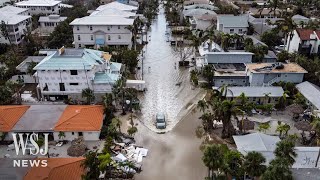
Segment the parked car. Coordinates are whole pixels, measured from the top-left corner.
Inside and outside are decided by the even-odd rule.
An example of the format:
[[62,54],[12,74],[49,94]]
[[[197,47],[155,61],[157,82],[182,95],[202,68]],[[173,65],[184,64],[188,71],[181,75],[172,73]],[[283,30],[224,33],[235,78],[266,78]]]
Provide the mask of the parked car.
[[159,129],[164,129],[166,128],[166,124],[165,115],[164,113],[157,113],[156,116],[156,128]]

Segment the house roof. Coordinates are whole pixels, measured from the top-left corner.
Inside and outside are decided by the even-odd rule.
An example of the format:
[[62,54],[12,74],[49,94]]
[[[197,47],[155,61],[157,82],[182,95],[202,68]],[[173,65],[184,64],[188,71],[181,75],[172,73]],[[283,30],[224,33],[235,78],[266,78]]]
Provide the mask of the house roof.
[[213,10],[218,10],[219,8],[215,6],[208,4],[191,4],[193,5],[188,5],[184,6],[184,10],[195,9],[201,9],[199,8],[211,10],[215,11]]
[[91,16],[112,16],[127,17],[131,17],[136,16],[136,13],[127,11],[120,10],[115,8],[110,8],[106,9],[93,11],[90,15]]
[[310,35],[314,34],[314,31],[310,29],[303,29],[300,28],[296,29],[296,30],[301,40],[310,40]]
[[307,73],[307,71],[296,63],[286,63],[288,64],[283,63],[283,69],[276,69],[275,67],[275,63],[248,63],[247,66],[248,71],[249,71],[252,73]]
[[214,11],[206,9],[189,9],[187,10],[183,10],[183,15],[186,16],[190,16],[188,17],[193,16],[200,16],[205,14],[216,15],[217,15]]
[[305,98],[313,104],[316,108],[320,110],[320,87],[317,86],[307,81],[301,83],[297,85],[296,86],[296,87]]
[[55,124],[66,107],[66,105],[45,105],[41,104],[43,105],[33,105],[21,116],[20,120],[16,123],[12,129],[12,131],[17,132],[48,132],[53,132],[53,129]]
[[277,136],[272,136],[261,133],[254,133],[245,135],[237,136],[233,136],[233,138],[237,147],[237,150],[241,152],[241,153],[245,153],[245,154],[251,151],[259,151],[257,152],[264,151],[274,151],[274,150],[276,147],[276,143],[280,141],[280,138]]
[[224,27],[249,27],[248,20],[248,16],[246,15],[237,16],[229,15],[221,15],[217,17],[219,24],[223,24]]
[[84,16],[86,17],[78,18],[74,19],[70,24],[71,25],[133,25],[134,19],[127,18],[119,16]]
[[30,18],[31,18],[31,16],[25,15],[20,15],[11,13],[7,13],[3,12],[0,11],[0,19],[1,23],[3,21],[6,23],[4,24],[11,25],[15,25],[21,22]]
[[61,1],[49,0],[28,0],[26,1],[22,1],[15,3],[15,5],[20,6],[54,6],[60,3],[61,3]]
[[24,180],[64,180],[81,179],[81,177],[85,172],[84,168],[81,165],[83,162],[85,158],[81,157],[77,158],[39,158],[39,160],[43,160],[43,159],[47,160],[47,162],[48,166],[46,167],[33,167],[28,171],[24,177]]
[[56,124],[54,130],[57,131],[100,131],[103,121],[103,107],[99,105],[69,105],[65,110]]
[[22,8],[8,5],[6,6],[5,6],[1,8],[0,7],[0,12],[4,13],[5,14],[17,14],[15,15],[28,11],[28,9],[26,8]]
[[8,132],[12,130],[12,129],[19,120],[23,115],[28,110],[30,106],[21,105],[13,106],[9,105],[11,106],[0,106],[0,131],[3,132]]
[[120,75],[118,74],[107,73],[101,72],[97,72],[96,74],[95,72],[94,83],[95,84],[103,84],[110,83],[112,84],[116,82],[120,77]]
[[59,22],[63,21],[67,19],[67,17],[63,17],[59,15],[51,14],[53,15],[45,16],[40,16],[38,22]]
[[118,9],[124,11],[131,11],[136,10],[139,8],[136,6],[129,5],[121,3],[120,3],[116,1],[103,5],[99,6],[96,10],[102,10],[111,8]]
[[262,87],[246,86],[248,87],[242,86],[236,86],[234,87],[228,87],[227,90],[227,97],[238,97],[243,93],[248,97],[265,97],[267,93],[269,97],[279,97],[283,96],[284,91],[283,91],[282,87],[271,86],[269,87]]
[[57,50],[44,58],[34,69],[35,70],[84,70],[82,69],[91,70],[95,65],[99,65],[104,63],[105,61],[102,56],[103,52],[101,51],[94,50],[90,49],[70,49],[66,48],[63,54],[59,54],[59,51]]

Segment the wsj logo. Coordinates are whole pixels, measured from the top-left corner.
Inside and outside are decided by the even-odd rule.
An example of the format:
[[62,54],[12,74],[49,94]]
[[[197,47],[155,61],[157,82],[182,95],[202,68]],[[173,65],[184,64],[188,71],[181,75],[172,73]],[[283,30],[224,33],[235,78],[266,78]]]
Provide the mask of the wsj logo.
[[[35,133],[30,134],[26,133],[24,137],[24,133],[13,133],[12,135],[13,137],[14,145],[17,157],[22,151],[22,155],[26,155],[27,151],[29,155],[47,155],[48,151],[48,133],[44,133],[44,148],[40,148],[37,142],[39,139],[39,135]],[[46,167],[47,165],[47,160],[43,160],[35,159],[33,160],[14,160],[13,165],[15,167],[39,167],[41,164],[41,167]]]

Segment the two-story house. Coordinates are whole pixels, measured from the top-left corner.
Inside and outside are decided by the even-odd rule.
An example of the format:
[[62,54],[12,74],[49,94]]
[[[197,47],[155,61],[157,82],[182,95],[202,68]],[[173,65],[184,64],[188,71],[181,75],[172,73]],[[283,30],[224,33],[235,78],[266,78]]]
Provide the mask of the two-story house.
[[117,2],[113,2],[108,4],[100,6],[97,10],[93,12],[88,16],[76,19],[69,24],[73,27],[73,31],[75,48],[93,47],[98,48],[102,46],[113,46],[126,47],[131,48],[132,44],[132,33],[130,28],[133,24],[136,17],[136,12],[137,7],[123,4]]
[[291,53],[296,52],[307,55],[320,53],[319,51],[320,41],[320,30],[314,30],[316,31],[309,29],[299,29],[301,28],[294,30],[293,33],[292,37],[289,37],[287,41],[286,50]]
[[249,25],[248,20],[249,22],[248,15],[242,15],[238,16],[230,15],[219,15],[217,18],[217,30],[228,34],[236,34],[243,35],[247,33]]
[[53,14],[60,14],[60,7],[61,1],[51,0],[26,0],[24,1],[16,2],[15,5],[16,7],[27,8],[29,9],[29,15],[38,15],[42,14],[46,15]]
[[37,71],[34,75],[39,80],[38,88],[43,98],[50,99],[48,98],[62,99],[70,97],[74,99],[81,99],[81,93],[83,89],[90,88],[97,96],[105,94],[107,92],[111,92],[113,85],[121,76],[121,70],[122,64],[109,61],[111,60],[111,55],[107,53],[100,51],[89,49],[65,49],[64,47],[56,51],[52,51],[33,69]]
[[0,23],[3,23],[2,22],[6,25],[6,29],[8,33],[8,35],[6,38],[1,32],[0,35],[0,43],[13,44],[20,44],[24,36],[28,29],[31,25],[31,16],[28,15],[28,9],[15,7],[13,6],[6,6],[1,8],[0,9]]
[[40,35],[43,36],[48,36],[54,31],[55,27],[59,25],[59,24],[67,19],[67,17],[61,17],[60,15],[54,14],[52,14],[48,16],[40,16],[38,21],[40,26],[39,25]]
[[303,81],[304,75],[308,72],[296,63],[249,63],[251,64],[246,64],[246,72],[248,77],[249,75],[249,82],[250,86],[270,86],[274,83],[282,81],[285,82],[300,83]]

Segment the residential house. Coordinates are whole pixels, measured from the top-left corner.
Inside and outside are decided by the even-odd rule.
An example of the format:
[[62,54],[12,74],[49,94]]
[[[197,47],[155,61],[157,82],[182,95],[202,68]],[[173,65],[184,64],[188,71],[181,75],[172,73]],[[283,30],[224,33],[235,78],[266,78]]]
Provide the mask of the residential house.
[[307,23],[311,20],[310,19],[304,16],[297,14],[293,16],[291,17],[293,18],[291,18],[295,24],[299,26],[301,28],[303,28],[303,25],[309,24]]
[[[262,87],[242,86],[235,87],[233,86],[228,86],[225,91],[226,91],[226,95],[227,99],[232,100],[236,100],[236,98],[240,96],[243,92],[248,99],[250,103],[251,102],[252,102],[256,104],[275,104],[277,103],[279,98],[283,96],[284,91],[282,87],[276,86]],[[239,100],[235,102],[239,103]]]
[[233,86],[246,86],[249,84],[245,69],[246,69],[245,64],[241,63],[235,63],[231,64],[225,63],[220,63],[218,64],[213,64],[214,70],[214,76],[213,80],[214,86],[219,87],[224,86],[222,85]]
[[63,112],[67,105],[45,105],[43,104],[39,105],[33,105],[29,106],[27,110],[22,114],[9,132],[7,138],[6,136],[6,140],[13,140],[12,133],[30,133],[35,132],[40,134],[40,135],[44,133],[49,133],[49,139],[53,139],[54,127],[55,123],[59,120],[59,118]]
[[209,29],[207,28],[216,27],[217,15],[215,12],[218,8],[214,6],[207,4],[196,4],[194,5],[185,6],[183,12],[182,12],[184,17],[188,19],[189,19],[190,24],[192,29],[203,30],[203,31]]
[[29,74],[28,69],[31,63],[32,62],[36,63],[40,63],[46,56],[28,56],[24,61],[19,64],[16,68],[19,72],[19,74],[12,77],[12,80],[16,80],[21,81],[26,84],[33,83],[38,83],[38,82],[37,78],[32,75],[34,74]]
[[209,52],[204,56],[205,60],[205,64],[209,64],[224,63],[251,63],[252,61],[252,59],[253,53],[249,52]]
[[63,47],[59,50],[48,52],[48,55],[33,69],[37,71],[34,76],[38,79],[39,83],[37,87],[43,99],[64,99],[70,97],[74,99],[82,99],[81,94],[83,89],[89,88],[93,90],[97,98],[108,92],[111,92],[114,84],[121,76],[122,63],[110,62],[111,55],[107,53],[100,51],[89,49],[68,49]]
[[29,168],[23,179],[26,180],[63,180],[68,179],[73,180],[80,179],[83,177],[81,176],[85,174],[85,169],[82,165],[85,159],[84,157],[78,157],[74,158],[39,158],[35,160],[47,160],[47,165],[46,167],[36,166]]
[[13,6],[7,6],[0,8],[0,22],[4,22],[6,26],[6,30],[8,31],[8,37],[4,37],[2,33],[0,33],[0,43],[13,44],[19,44],[21,43],[24,36],[28,30],[31,26],[31,16],[27,15],[28,13],[28,9],[15,7]]
[[[254,133],[250,134],[238,136],[233,136],[234,141],[237,147],[237,149],[241,154],[245,156],[249,152],[255,151],[261,153],[266,159],[266,166],[275,158],[274,151],[276,149],[276,145],[281,139],[277,136],[272,136],[260,133]],[[295,147],[294,150],[297,155],[295,158],[295,162],[291,168],[293,179],[297,179],[301,180],[306,179],[317,179],[320,174],[319,172],[320,164],[318,157],[320,147]]]
[[304,75],[308,72],[296,63],[252,63],[250,64],[246,64],[247,68],[246,67],[247,76],[249,76],[249,82],[250,86],[271,86],[273,83],[282,81],[284,82],[301,83],[303,80]]
[[31,106],[21,105],[8,105],[4,106],[0,106],[0,138],[3,134],[4,133],[8,133],[12,130],[15,125],[23,115],[30,107]]
[[67,19],[67,17],[61,17],[60,15],[52,14],[48,16],[40,16],[38,21],[40,26],[39,25],[40,35],[43,36],[49,36],[59,24]]
[[261,18],[253,17],[253,16],[249,14],[248,16],[249,18],[249,22],[252,26],[253,27],[255,32],[259,34],[261,34],[265,32],[273,29],[277,27],[277,25],[273,25],[268,22],[274,23],[279,20],[282,20],[282,18]]
[[316,30],[316,31],[309,29],[303,29],[299,28],[295,30],[294,29],[292,38],[289,38],[287,42],[286,49],[288,52],[292,53],[296,52],[307,55],[315,54],[319,54],[320,38],[320,30]]
[[217,19],[217,30],[228,34],[236,34],[243,35],[247,33],[249,25],[248,20],[248,15],[232,16],[234,15],[219,15]]
[[316,85],[307,81],[301,83],[296,85],[297,90],[305,97],[307,105],[313,110],[316,115],[320,117],[320,87],[319,87]]
[[84,140],[90,141],[99,140],[100,133],[103,123],[104,115],[104,111],[102,106],[98,105],[68,105],[65,109],[58,121],[55,125],[54,130],[54,140],[58,141],[61,140],[67,140],[71,141],[79,137],[83,137]]
[[132,33],[129,26],[132,26],[136,17],[135,13],[138,7],[134,6],[127,5],[116,2],[113,2],[108,4],[100,6],[89,16],[78,18],[71,22],[70,25],[73,26],[73,31],[75,48],[93,47],[98,48],[102,46],[109,46],[126,47],[131,48],[132,44]]
[[30,14],[28,15],[39,15],[43,14],[47,15],[54,14],[60,14],[60,9],[59,5],[61,2],[62,1],[50,0],[26,0],[24,1],[16,2],[15,5],[16,7],[25,8],[29,9],[28,13]]
[[268,8],[262,8],[264,9],[258,8],[260,9],[256,8],[250,8],[248,12],[246,12],[254,17],[259,18],[271,19],[269,18],[277,18],[281,16],[281,11],[278,9],[276,9],[275,13],[272,9]]

